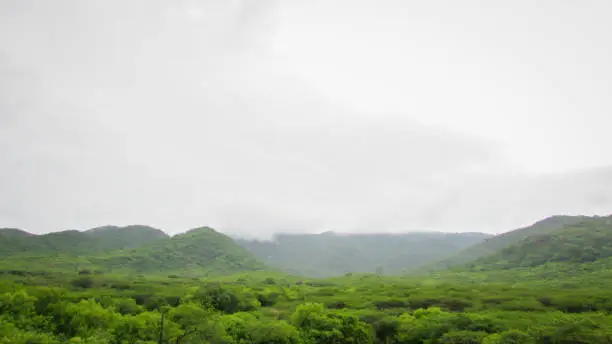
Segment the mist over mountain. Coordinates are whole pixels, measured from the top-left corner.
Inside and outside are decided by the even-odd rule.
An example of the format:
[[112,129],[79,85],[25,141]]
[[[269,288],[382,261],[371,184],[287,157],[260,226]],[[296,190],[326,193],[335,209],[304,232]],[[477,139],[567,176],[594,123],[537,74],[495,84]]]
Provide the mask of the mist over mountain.
[[612,39],[612,1],[301,0],[0,0],[0,344],[124,344],[145,343],[204,344],[612,344],[612,134]]
[[428,232],[385,234],[342,234],[329,231],[319,234],[277,234],[269,241],[234,239],[237,243],[251,252],[268,265],[296,275],[315,276],[335,276],[354,273],[400,274],[416,267],[442,259],[484,240],[491,236],[483,233],[450,233]]

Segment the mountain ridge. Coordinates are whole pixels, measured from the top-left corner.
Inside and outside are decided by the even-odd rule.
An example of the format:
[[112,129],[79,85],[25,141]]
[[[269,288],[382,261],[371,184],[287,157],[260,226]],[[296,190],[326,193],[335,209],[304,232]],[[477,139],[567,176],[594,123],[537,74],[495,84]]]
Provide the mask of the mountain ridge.
[[359,233],[345,233],[339,234],[327,231],[319,234],[276,234],[272,240],[254,240],[235,238],[236,243],[244,247],[268,265],[282,270],[288,273],[314,277],[322,277],[364,272],[376,273],[400,273],[404,271],[441,258],[491,236],[488,234],[471,232],[467,233],[417,232],[369,234]]
[[501,269],[531,267],[552,263],[586,263],[604,259],[612,258],[612,216],[595,216],[582,219],[575,223],[567,224],[558,229],[528,236],[517,242],[496,252],[495,254],[480,258],[468,265],[485,269]]
[[434,263],[422,266],[419,270],[441,270],[463,266],[476,260],[485,257],[495,254],[500,250],[504,249],[532,235],[548,233],[562,228],[567,225],[575,224],[591,218],[592,217],[581,215],[576,216],[566,215],[553,215],[533,223],[532,225],[515,229],[490,237],[447,258]]
[[140,246],[167,236],[163,231],[147,226],[134,225],[125,227],[109,226],[99,227],[81,231],[72,229],[52,232],[43,234],[34,234],[18,229],[0,230],[0,253],[7,254],[16,254],[20,252],[35,252],[81,254],[122,249]]
[[26,268],[39,267],[58,270],[79,269],[114,272],[143,273],[163,273],[187,271],[194,275],[203,275],[265,269],[265,265],[257,260],[252,254],[236,244],[231,238],[208,227],[195,228],[171,237],[159,229],[140,225],[133,225],[128,227],[105,226],[83,231],[71,230],[54,232],[40,235],[29,235],[24,231],[6,231],[6,233],[20,233],[16,237],[0,236],[0,254],[3,258],[5,268],[20,267]]

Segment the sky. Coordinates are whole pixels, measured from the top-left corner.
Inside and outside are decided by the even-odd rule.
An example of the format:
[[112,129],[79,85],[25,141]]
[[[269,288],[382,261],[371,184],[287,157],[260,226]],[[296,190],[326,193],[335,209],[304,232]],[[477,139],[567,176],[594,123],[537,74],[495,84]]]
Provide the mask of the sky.
[[501,233],[556,214],[606,215],[612,213],[612,78],[611,3],[607,1],[489,1],[235,0],[231,1],[107,0],[0,0],[0,227],[16,227],[37,233],[111,225],[148,224],[172,233],[207,225],[229,234],[251,237],[268,237],[277,232],[397,232],[432,230],[450,232],[474,231]]

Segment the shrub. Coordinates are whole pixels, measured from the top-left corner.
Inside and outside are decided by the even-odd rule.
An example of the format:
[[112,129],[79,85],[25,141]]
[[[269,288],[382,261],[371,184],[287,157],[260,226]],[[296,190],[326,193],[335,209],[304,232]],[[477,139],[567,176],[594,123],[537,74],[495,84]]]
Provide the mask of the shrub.
[[441,344],[481,344],[483,340],[488,334],[484,332],[460,331],[453,331],[444,334],[441,338],[440,341]]
[[94,279],[88,276],[84,276],[76,279],[71,282],[71,283],[74,287],[87,288],[92,288],[94,284]]

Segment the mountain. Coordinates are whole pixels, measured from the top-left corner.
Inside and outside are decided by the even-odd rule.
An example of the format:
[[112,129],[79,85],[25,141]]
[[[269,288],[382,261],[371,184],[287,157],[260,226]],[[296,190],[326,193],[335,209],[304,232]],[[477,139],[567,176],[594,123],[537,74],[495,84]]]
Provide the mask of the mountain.
[[84,233],[95,240],[97,247],[102,250],[112,250],[134,248],[146,245],[161,239],[170,238],[167,234],[161,230],[152,227],[141,225],[131,225],[126,227],[110,226],[99,227],[84,231]]
[[0,237],[9,238],[18,238],[25,237],[33,235],[32,234],[17,228],[0,228]]
[[398,234],[338,234],[329,232],[319,234],[279,234],[271,241],[235,239],[237,243],[248,250],[268,265],[295,274],[317,277],[339,275],[355,272],[401,273],[402,271],[438,260],[475,244],[490,236],[482,233],[456,233],[418,232]]
[[521,267],[533,267],[553,262],[582,263],[592,262],[612,257],[612,216],[602,217],[584,218],[580,222],[568,224],[559,229],[545,233],[531,235],[507,247],[492,255],[478,259],[470,265],[487,269],[505,269]]
[[182,234],[170,237],[161,230],[146,226],[135,225],[124,227],[108,226],[82,231],[71,230],[37,235],[14,229],[0,229],[0,255],[3,259],[1,265],[8,269],[20,269],[91,270],[134,273],[146,272],[151,273],[188,272],[194,275],[222,274],[250,270],[266,269],[264,265],[245,249],[237,245],[231,238],[207,227],[197,228]]
[[530,236],[548,233],[562,228],[565,226],[576,224],[591,219],[587,216],[553,216],[537,222],[530,226],[518,229],[485,239],[485,240],[433,264],[426,264],[424,269],[431,269],[435,270],[464,265],[477,259],[495,254],[499,251],[519,242],[524,239]]
[[106,226],[85,231],[69,230],[38,235],[15,229],[6,229],[0,230],[0,254],[35,253],[85,254],[139,247],[163,238],[169,237],[163,231],[151,227],[135,225],[125,227]]
[[89,260],[95,265],[101,266],[108,270],[122,270],[139,272],[180,271],[221,274],[241,271],[265,269],[265,265],[260,262],[249,252],[235,243],[231,238],[208,227],[201,227],[173,237],[155,242],[149,245],[134,249],[115,252],[107,256],[93,258]]
[[69,253],[84,252],[88,250],[92,250],[95,243],[83,233],[75,230],[71,230],[38,235],[32,234],[22,231],[17,232],[13,230],[9,235],[0,235],[0,252],[4,255],[35,252],[38,253],[53,253],[62,252]]
[[14,252],[15,247],[19,247],[24,239],[32,235],[32,234],[22,230],[14,228],[0,228],[0,255],[8,254]]

